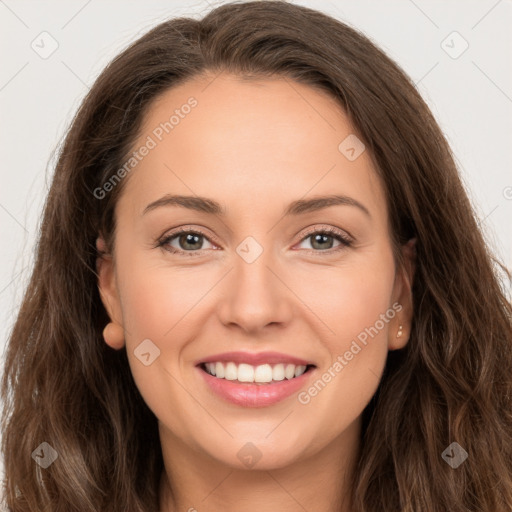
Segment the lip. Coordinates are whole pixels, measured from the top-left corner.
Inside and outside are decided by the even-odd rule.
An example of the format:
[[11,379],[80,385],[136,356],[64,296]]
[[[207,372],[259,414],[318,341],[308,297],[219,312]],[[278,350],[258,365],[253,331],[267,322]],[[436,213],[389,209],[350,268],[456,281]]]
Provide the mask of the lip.
[[274,352],[264,352],[254,353],[239,351],[234,352],[225,352],[207,357],[196,362],[196,367],[203,363],[212,362],[233,362],[238,365],[243,363],[255,366],[267,363],[270,364],[291,364],[309,366],[307,365],[317,366],[312,362],[282,353]]
[[261,384],[249,383],[241,383],[215,377],[206,372],[201,366],[197,366],[197,371],[199,371],[209,388],[217,395],[227,401],[240,406],[253,408],[269,406],[287,398],[300,390],[315,372],[315,368],[310,368],[304,373],[298,377],[272,383]]

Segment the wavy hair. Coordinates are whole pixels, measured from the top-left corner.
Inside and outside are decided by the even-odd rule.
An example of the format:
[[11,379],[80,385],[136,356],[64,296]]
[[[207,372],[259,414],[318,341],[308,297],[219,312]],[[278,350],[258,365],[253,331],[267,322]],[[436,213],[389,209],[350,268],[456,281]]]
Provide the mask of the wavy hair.
[[[204,74],[226,71],[247,78],[283,77],[330,93],[341,105],[369,151],[386,193],[394,251],[412,237],[417,238],[412,331],[405,349],[390,352],[377,392],[363,412],[362,447],[351,488],[353,512],[503,512],[512,510],[512,310],[497,271],[502,266],[488,247],[455,165],[452,152],[435,119],[408,76],[365,36],[347,25],[313,9],[281,1],[256,1],[222,4],[199,20],[183,17],[163,21],[130,45],[105,68],[83,101],[58,152],[58,158],[39,229],[34,268],[7,345],[1,391],[5,504],[10,512],[155,512],[158,508],[158,487],[163,465],[156,418],[145,404],[132,378],[125,350],[115,351],[103,342],[102,331],[109,319],[100,299],[96,269],[96,237],[102,232],[110,248],[115,238],[115,204],[123,188],[123,181],[101,200],[94,195],[122,165],[140,130],[145,115],[157,97],[174,86]],[[44,470],[30,456],[45,441],[59,453],[56,461]],[[455,441],[468,453],[468,458],[455,470],[443,460],[442,452]]]

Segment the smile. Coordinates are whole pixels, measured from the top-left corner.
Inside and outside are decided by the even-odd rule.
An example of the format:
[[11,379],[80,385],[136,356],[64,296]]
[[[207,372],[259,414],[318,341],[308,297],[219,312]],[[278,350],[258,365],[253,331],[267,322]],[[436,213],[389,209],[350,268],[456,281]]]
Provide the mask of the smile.
[[302,375],[314,365],[276,364],[272,365],[267,363],[256,366],[243,363],[237,364],[234,362],[209,362],[202,365],[202,369],[210,375],[222,380],[237,381],[240,383],[253,383],[262,384],[276,382],[293,379]]
[[[212,398],[220,399],[235,405],[247,408],[266,407],[276,404],[297,393],[306,386],[316,373],[316,365],[299,365],[278,363],[274,365],[266,364],[254,366],[243,363],[237,365],[233,363],[212,362],[199,364],[196,368]],[[211,374],[218,371],[218,375]],[[274,371],[276,377],[274,381]]]

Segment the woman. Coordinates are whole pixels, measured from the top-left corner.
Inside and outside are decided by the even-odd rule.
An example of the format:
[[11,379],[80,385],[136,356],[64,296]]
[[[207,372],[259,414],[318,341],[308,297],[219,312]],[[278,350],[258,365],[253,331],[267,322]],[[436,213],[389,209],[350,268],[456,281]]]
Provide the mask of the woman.
[[8,345],[3,386],[3,446],[6,504],[10,511],[207,511],[300,510],[358,512],[506,511],[512,508],[511,313],[447,143],[424,101],[398,66],[361,34],[320,12],[287,3],[260,1],[222,5],[199,21],[180,18],[161,23],[118,56],[99,77],[76,115],[62,148],[44,213],[36,265]]

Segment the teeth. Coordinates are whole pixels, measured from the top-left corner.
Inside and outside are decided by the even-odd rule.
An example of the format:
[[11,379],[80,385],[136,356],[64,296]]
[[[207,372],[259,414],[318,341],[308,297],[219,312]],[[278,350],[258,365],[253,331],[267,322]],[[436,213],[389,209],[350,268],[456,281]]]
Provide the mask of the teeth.
[[245,382],[268,383],[274,381],[283,381],[285,378],[289,380],[295,377],[298,377],[306,371],[306,365],[282,364],[277,364],[272,366],[268,364],[259,365],[255,367],[251,365],[243,363],[237,365],[233,362],[224,363],[220,362],[213,362],[211,363],[205,363],[205,369],[209,374],[218,378],[224,378],[227,380],[237,380],[240,382]]
[[273,367],[272,372],[272,380],[276,381],[280,381],[284,380],[285,376],[284,364],[278,364]]
[[237,366],[232,362],[228,362],[225,367],[225,376],[224,378],[228,380],[236,380],[237,378]]

